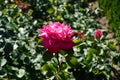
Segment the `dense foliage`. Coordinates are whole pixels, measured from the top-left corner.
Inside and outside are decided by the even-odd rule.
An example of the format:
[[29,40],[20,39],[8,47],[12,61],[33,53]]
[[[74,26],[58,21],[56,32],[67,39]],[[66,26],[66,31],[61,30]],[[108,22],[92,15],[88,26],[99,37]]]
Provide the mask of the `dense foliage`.
[[[113,64],[118,65],[119,65],[120,61],[119,60],[120,55],[119,52],[120,50],[117,51],[117,47],[116,46],[118,42],[117,43],[114,39],[112,40],[106,40],[105,37],[107,33],[102,30],[101,29],[102,33],[97,37],[93,36],[97,28],[97,24],[96,22],[90,14],[95,12],[88,9],[86,3],[82,0],[33,0],[35,1],[29,0],[14,0],[0,0],[0,79],[3,80],[37,80],[81,80],[110,80],[111,78],[111,72],[116,70],[113,70]],[[39,39],[38,36],[39,34],[38,29],[42,27],[42,25],[46,24],[46,25],[53,21],[62,22],[66,24],[71,26],[75,33],[76,34],[72,37],[75,44],[75,45],[72,49],[68,50],[62,50],[60,51],[56,54],[51,54],[41,45],[42,39]]]

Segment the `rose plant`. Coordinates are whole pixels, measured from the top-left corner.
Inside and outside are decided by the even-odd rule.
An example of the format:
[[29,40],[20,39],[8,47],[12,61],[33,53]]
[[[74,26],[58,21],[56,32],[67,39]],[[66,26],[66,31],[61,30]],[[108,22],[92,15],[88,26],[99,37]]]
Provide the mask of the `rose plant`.
[[[52,58],[56,58],[57,62],[57,66],[51,58],[50,61],[52,61],[47,64],[44,64],[41,68],[42,71],[47,73],[45,75],[49,77],[47,78],[58,79],[62,79],[61,71],[64,75],[65,74],[67,75],[63,77],[66,79],[75,78],[76,80],[83,79],[88,80],[92,77],[93,80],[99,78],[99,80],[105,79],[108,80],[110,79],[111,71],[113,69],[111,64],[110,63],[110,59],[112,60],[111,54],[111,50],[108,44],[110,42],[106,41],[105,41],[103,33],[100,29],[97,29],[93,34],[93,36],[85,35],[85,33],[81,33],[79,30],[76,37],[72,42],[71,36],[73,36],[73,32],[70,27],[62,23],[62,24],[58,22],[53,22],[48,25],[44,25],[43,28],[39,29],[39,32],[42,34],[39,34],[38,38],[43,38],[42,44],[47,50],[48,48],[48,52],[57,53],[56,56],[52,56]],[[71,47],[69,44],[69,46],[70,48],[63,48],[67,46],[68,43],[72,43]],[[65,38],[66,40],[68,37],[70,41],[64,42]],[[100,39],[100,41],[96,41],[96,39]],[[52,45],[50,40],[54,40],[52,43]],[[64,44],[61,44],[61,39],[62,41]],[[60,55],[62,59],[63,58],[64,59],[60,60]],[[66,65],[65,69],[62,68]],[[59,76],[60,77],[55,77],[55,75]],[[64,30],[62,30],[60,29],[64,28]],[[67,37],[66,34],[69,34]],[[64,50],[68,50],[69,51],[64,51]],[[50,71],[49,68],[52,68]],[[82,36],[82,37],[79,36],[83,35]],[[65,45],[64,46],[64,47],[61,46]],[[74,48],[72,49],[71,49],[72,47]],[[84,34],[84,39],[83,37]],[[66,71],[63,70],[68,70]],[[74,44],[73,43],[74,40]],[[55,43],[56,41],[56,45]],[[56,48],[58,49],[55,49]],[[63,51],[60,51],[61,50]],[[82,74],[83,73],[85,74]],[[68,75],[69,74],[71,75]],[[73,46],[74,45],[74,47]]]
[[[119,48],[119,39],[106,39],[106,32],[102,29],[97,29],[97,24],[92,15],[97,11],[92,11],[88,8],[86,3],[82,0],[33,0],[35,1],[29,0],[1,0],[0,3],[0,80],[57,80],[108,80],[112,79],[111,73],[116,72],[113,65],[119,66],[120,61],[119,58],[120,54],[119,53],[120,49]],[[95,38],[94,36],[95,33]]]

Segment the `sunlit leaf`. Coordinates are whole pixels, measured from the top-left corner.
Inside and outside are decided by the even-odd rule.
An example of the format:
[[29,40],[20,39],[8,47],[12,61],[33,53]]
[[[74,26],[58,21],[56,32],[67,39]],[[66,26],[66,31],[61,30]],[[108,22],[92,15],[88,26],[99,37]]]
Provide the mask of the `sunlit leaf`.
[[20,78],[22,78],[25,74],[25,70],[23,69],[19,69],[18,75],[16,75]]
[[0,65],[1,67],[5,65],[7,62],[7,60],[3,58],[0,60]]
[[76,67],[78,64],[77,58],[76,58],[72,56],[67,56],[66,59],[67,63],[72,67]]
[[61,79],[65,80],[69,80],[69,76],[68,78],[69,74],[67,72],[63,71],[59,72],[59,74],[61,78]]
[[93,55],[92,53],[88,53],[86,57],[86,63],[88,64],[92,61]]
[[51,14],[52,13],[54,12],[53,8],[50,8],[46,11]]
[[109,45],[108,45],[111,50],[115,51],[117,46],[113,44],[109,43]]

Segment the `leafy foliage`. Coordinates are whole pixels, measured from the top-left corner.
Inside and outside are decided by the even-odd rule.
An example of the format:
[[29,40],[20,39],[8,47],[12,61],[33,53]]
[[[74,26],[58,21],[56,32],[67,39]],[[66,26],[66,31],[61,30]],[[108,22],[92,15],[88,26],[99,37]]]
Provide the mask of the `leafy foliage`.
[[[103,30],[103,36],[98,39],[94,39],[93,35],[96,29],[97,29],[97,25],[96,21],[92,18],[91,13],[92,12],[88,9],[83,0],[34,0],[36,1],[28,0],[23,0],[22,2],[24,5],[17,4],[16,1],[8,0],[1,0],[0,3],[0,79],[5,80],[13,80],[11,79],[19,80],[23,79],[24,80],[47,80],[45,79],[52,80],[78,80],[80,79],[85,80],[89,80],[91,77],[91,80],[107,80],[111,79],[110,74],[112,70],[112,64],[118,65],[120,61],[119,60],[119,52],[115,50],[117,45],[115,42],[117,41],[105,40],[105,35]],[[74,31],[75,31],[75,35],[73,37],[75,44],[75,46],[70,50],[66,51],[62,50],[57,54],[50,54],[41,44],[42,39],[38,39],[37,37],[39,33],[37,31],[43,24],[47,24],[52,21],[56,21],[63,22],[71,26]],[[24,6],[28,4],[30,4],[29,8]],[[110,61],[113,60],[113,62]]]

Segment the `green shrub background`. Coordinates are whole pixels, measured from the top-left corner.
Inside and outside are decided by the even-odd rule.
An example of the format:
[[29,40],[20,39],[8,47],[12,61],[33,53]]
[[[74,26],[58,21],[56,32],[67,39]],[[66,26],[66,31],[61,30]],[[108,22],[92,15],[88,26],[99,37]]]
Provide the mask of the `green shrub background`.
[[[17,5],[15,1],[13,2],[8,2],[12,0],[0,0],[0,80],[54,80],[88,80],[95,80],[97,79],[102,80],[106,80],[111,78],[110,73],[113,68],[112,69],[112,64],[118,65],[119,63],[118,56],[119,58],[119,52],[116,51],[116,45],[115,40],[106,40],[105,38],[106,34],[103,29],[103,35],[98,41],[94,39],[93,34],[94,32],[97,28],[97,24],[92,15],[91,15],[94,11],[93,12],[87,8],[87,3],[81,0],[27,0],[23,0],[23,4],[28,4],[32,5],[27,9],[23,10],[21,6]],[[73,37],[76,44],[74,48],[72,50],[66,51],[61,50],[59,54],[58,53],[59,58],[58,57],[57,59],[57,55],[52,55],[49,53],[47,51],[41,44],[41,39],[38,39],[38,34],[39,34],[37,30],[45,24],[49,24],[52,21],[56,21],[63,22],[71,26],[72,28],[76,33],[77,34]],[[86,38],[82,39],[78,39],[78,35],[79,31],[83,32]],[[113,59],[113,62],[109,61]],[[110,43],[113,42],[114,44]],[[61,63],[60,65],[58,64]]]

